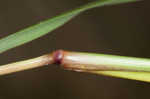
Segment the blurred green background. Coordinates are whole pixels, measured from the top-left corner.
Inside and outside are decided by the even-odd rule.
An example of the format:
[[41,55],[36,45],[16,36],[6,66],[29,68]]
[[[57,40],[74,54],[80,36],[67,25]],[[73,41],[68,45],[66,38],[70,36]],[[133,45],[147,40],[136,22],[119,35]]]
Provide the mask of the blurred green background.
[[[149,44],[150,30],[150,20],[149,22],[150,14],[149,12],[150,8],[150,0],[134,3],[117,5],[98,8],[85,12],[75,18],[63,26],[49,34],[41,38],[19,47],[15,48],[4,53],[0,55],[0,64],[5,64],[16,61],[27,59],[45,54],[57,49],[62,49],[74,51],[94,52],[101,53],[119,55],[141,57],[145,57],[150,58],[150,48]],[[133,99],[150,98],[149,94],[150,90],[150,84],[142,82],[124,79],[115,78],[84,73],[79,73],[70,71],[62,70],[59,66],[55,65],[50,65],[36,69],[20,72],[9,75],[4,76],[0,76],[0,99],[52,99],[118,99]],[[0,38],[4,37],[19,30],[39,22],[48,18],[52,17],[68,10],[79,6],[87,3],[94,0],[1,0],[0,5]]]

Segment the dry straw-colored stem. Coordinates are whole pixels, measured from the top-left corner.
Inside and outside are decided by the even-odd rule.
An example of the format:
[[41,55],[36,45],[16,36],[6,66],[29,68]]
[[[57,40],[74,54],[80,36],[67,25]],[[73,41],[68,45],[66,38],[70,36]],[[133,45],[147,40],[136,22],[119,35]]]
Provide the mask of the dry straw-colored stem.
[[10,74],[11,73],[21,71],[30,69],[35,68],[42,66],[46,66],[45,65],[53,63],[53,59],[52,59],[51,55],[45,55],[35,58],[19,62],[9,64],[1,66],[0,67],[0,75]]

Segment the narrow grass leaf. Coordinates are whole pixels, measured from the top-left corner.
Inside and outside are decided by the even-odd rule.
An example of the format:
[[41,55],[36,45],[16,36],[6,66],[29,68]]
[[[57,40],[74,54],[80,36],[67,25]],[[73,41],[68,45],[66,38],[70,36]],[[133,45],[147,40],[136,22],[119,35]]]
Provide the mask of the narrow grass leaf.
[[102,6],[106,5],[110,5],[124,3],[136,1],[137,0],[99,0],[92,2],[77,8],[67,12],[59,15],[53,18],[51,18],[45,21],[41,22],[40,23],[27,28],[10,35],[4,38],[0,39],[0,53],[4,52],[10,49],[21,45],[31,41],[40,37],[47,34],[48,33],[63,25],[63,24],[67,22],[74,17],[80,13],[89,9]]
[[150,84],[150,73],[148,72],[129,72],[115,71],[90,71],[90,73],[92,73],[100,75],[110,76],[119,78],[123,78],[128,79],[141,81],[145,82],[149,82]]

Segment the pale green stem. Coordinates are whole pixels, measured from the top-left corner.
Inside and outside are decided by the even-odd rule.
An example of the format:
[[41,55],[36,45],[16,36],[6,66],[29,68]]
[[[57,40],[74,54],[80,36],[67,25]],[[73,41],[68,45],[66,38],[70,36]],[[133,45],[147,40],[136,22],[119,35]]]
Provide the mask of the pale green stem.
[[150,59],[142,58],[131,57],[119,56],[114,55],[98,54],[88,53],[74,52],[70,52],[65,54],[63,60],[63,64],[65,64],[65,67],[69,69],[78,70],[78,69],[81,70],[86,71],[84,70],[92,71],[96,71],[103,70],[107,71],[111,70],[116,71],[135,71],[146,72],[150,72]]

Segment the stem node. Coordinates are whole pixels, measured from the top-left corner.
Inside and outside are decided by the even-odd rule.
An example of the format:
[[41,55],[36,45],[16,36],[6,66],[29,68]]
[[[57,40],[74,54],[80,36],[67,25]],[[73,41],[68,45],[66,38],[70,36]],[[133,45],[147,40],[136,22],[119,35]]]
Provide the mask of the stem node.
[[53,59],[55,64],[59,64],[59,66],[62,62],[64,55],[64,51],[62,50],[57,50],[53,52]]

